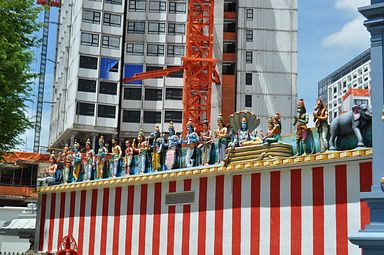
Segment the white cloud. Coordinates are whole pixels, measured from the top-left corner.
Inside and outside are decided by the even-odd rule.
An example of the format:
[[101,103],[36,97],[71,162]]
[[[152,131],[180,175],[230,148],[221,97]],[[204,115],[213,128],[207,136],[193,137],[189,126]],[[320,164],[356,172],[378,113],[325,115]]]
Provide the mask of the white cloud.
[[335,5],[336,9],[345,10],[355,12],[357,12],[357,8],[360,7],[369,5],[370,1],[371,0],[336,0],[336,1]]
[[369,40],[370,36],[363,24],[364,18],[362,17],[356,17],[356,18],[348,22],[342,27],[340,31],[331,34],[324,38],[322,42],[324,46],[329,47],[334,47],[334,46],[352,49],[365,49],[369,47]]

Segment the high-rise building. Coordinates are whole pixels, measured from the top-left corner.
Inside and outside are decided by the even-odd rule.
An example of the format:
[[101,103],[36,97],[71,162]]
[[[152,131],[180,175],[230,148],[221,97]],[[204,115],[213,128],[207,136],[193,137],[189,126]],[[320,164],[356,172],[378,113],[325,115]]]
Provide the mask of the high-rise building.
[[368,49],[323,79],[318,84],[318,95],[327,106],[329,114],[328,121],[330,122],[340,114],[348,110],[347,108],[355,104],[359,105],[364,103],[370,105],[370,101],[371,79],[370,74],[371,66],[370,49]]
[[[182,129],[181,125],[183,113],[182,105],[183,75],[180,71],[163,78],[151,79],[123,84],[120,81],[139,72],[161,69],[169,67],[181,66],[187,40],[185,35],[188,9],[188,0],[178,0],[155,1],[147,0],[68,0],[61,3],[57,44],[57,52],[49,142],[51,147],[57,147],[66,142],[76,140],[83,141],[92,136],[94,144],[99,135],[110,136],[118,132],[121,137],[135,137],[140,127],[147,133],[153,131],[155,123],[160,123],[163,130],[167,130],[168,124],[171,120],[178,131]],[[291,122],[295,112],[296,99],[297,53],[297,0],[284,1],[220,0],[215,2],[215,15],[214,54],[218,61],[217,70],[221,77],[222,85],[212,85],[212,129],[216,128],[217,115],[221,112],[226,120],[231,113],[240,110],[249,110],[255,112],[262,120],[262,128],[266,129],[266,119],[276,111],[281,111],[284,133],[291,131]]]

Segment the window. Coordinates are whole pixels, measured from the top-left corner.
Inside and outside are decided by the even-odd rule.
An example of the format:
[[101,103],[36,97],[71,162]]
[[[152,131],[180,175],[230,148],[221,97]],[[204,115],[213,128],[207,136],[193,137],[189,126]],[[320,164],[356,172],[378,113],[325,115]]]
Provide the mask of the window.
[[172,121],[174,123],[182,123],[182,112],[180,111],[165,111],[165,122],[170,122]]
[[253,9],[246,9],[246,19],[249,20],[253,20]]
[[249,51],[247,51],[246,54],[246,63],[252,63],[253,61],[253,53]]
[[175,23],[168,23],[168,34],[180,34],[185,35],[185,24]]
[[129,55],[143,56],[144,54],[144,44],[142,43],[127,43],[127,45],[126,54]]
[[169,2],[169,13],[173,14],[180,13],[186,13],[186,3],[184,2]]
[[120,48],[120,38],[115,36],[103,36],[102,46],[103,48],[118,49]]
[[224,24],[223,28],[223,32],[232,32],[230,33],[236,32],[236,23],[232,21],[225,21]]
[[163,56],[164,54],[164,45],[156,44],[148,44],[147,47],[147,56]]
[[252,73],[246,73],[246,85],[252,85]]
[[98,59],[94,57],[82,56],[80,56],[80,61],[79,66],[80,68],[93,69],[97,69],[98,63]]
[[140,111],[124,110],[123,113],[123,122],[136,123],[140,123],[140,119],[141,113]]
[[117,5],[121,5],[122,4],[122,0],[104,0],[104,3],[114,4]]
[[245,107],[252,107],[252,95],[245,95]]
[[95,80],[79,79],[78,80],[78,91],[87,92],[96,92],[96,82]]
[[170,44],[172,45],[167,45],[167,56],[170,57],[180,56],[184,56],[184,45],[176,45]]
[[246,30],[246,41],[248,42],[252,42],[253,40],[253,30]]
[[99,92],[100,94],[117,95],[117,83],[110,82],[100,81]]
[[163,69],[163,67],[157,66],[146,66],[146,72],[150,71],[161,70]]
[[130,21],[132,22],[128,22],[128,27],[127,29],[128,33],[143,34],[144,34],[145,30],[145,22],[136,22]]
[[236,53],[236,43],[234,42],[224,42],[223,47],[223,52],[226,53]]
[[368,105],[368,100],[366,99],[354,99],[354,105],[359,105],[359,106],[364,104],[367,105]]
[[150,101],[162,101],[162,89],[145,89],[145,100]]
[[81,37],[81,43],[82,45],[98,47],[99,45],[99,35],[97,34],[86,33],[82,32]]
[[94,116],[94,110],[95,106],[94,104],[84,103],[79,103],[78,101],[76,109],[76,113],[77,115],[88,116]]
[[233,75],[235,74],[235,64],[233,63],[223,63],[222,68],[222,74]]
[[164,34],[165,32],[165,23],[159,23],[153,22],[149,22],[148,25],[148,33],[151,34]]
[[115,118],[115,106],[103,105],[99,104],[98,107],[98,117],[109,118]]
[[140,12],[145,12],[146,8],[146,0],[130,0],[129,3],[129,11]]
[[166,2],[164,1],[150,1],[149,4],[149,12],[154,12],[158,13],[162,12],[166,12]]
[[144,123],[161,123],[161,112],[151,111],[144,111]]
[[108,13],[104,13],[104,15],[103,24],[109,26],[120,27],[121,25],[121,16],[119,15],[112,14]]
[[[169,74],[168,77],[173,78],[183,78],[184,71],[182,70],[180,70],[180,71]],[[178,66],[167,66],[167,68],[180,67]]]
[[182,100],[182,96],[183,90],[181,89],[171,88],[167,88],[166,91],[166,99],[173,100]]
[[87,23],[101,24],[100,23],[100,12],[84,10],[82,20]]
[[140,88],[125,88],[124,91],[124,100],[141,100],[142,93],[142,89]]

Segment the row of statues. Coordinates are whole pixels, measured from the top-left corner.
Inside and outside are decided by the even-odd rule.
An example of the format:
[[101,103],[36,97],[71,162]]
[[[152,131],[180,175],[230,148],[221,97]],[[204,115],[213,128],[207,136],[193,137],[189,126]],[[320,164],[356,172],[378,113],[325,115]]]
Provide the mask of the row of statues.
[[[282,143],[281,130],[282,132],[281,115],[278,111],[268,119],[268,130],[264,134],[262,130],[256,131],[260,121],[257,116],[249,112],[239,112],[230,116],[228,125],[226,125],[221,114],[218,117],[217,128],[212,135],[208,120],[204,120],[202,130],[198,132],[194,129],[194,124],[190,119],[186,124],[186,134],[184,139],[176,132],[172,122],[169,125],[167,135],[160,130],[160,126],[156,124],[154,130],[149,136],[145,136],[143,131],[139,130],[137,137],[132,140],[126,140],[124,150],[120,146],[116,137],[112,137],[110,152],[107,147],[102,135],[98,141],[98,148],[95,152],[89,139],[85,142],[85,148],[81,148],[76,141],[71,151],[66,145],[59,155],[51,154],[50,165],[45,172],[58,182],[65,183],[86,180],[123,176],[140,173],[161,171],[179,168],[218,163],[222,163],[227,160],[231,151],[238,147],[277,143]],[[329,130],[331,130],[331,139],[335,139],[340,134],[339,130],[332,133],[335,129],[347,130],[343,125],[342,120],[333,120],[336,124],[332,127],[328,123],[328,112],[322,100],[318,99],[313,111],[313,120],[317,129],[318,137],[320,144],[320,151],[324,151],[334,147],[334,142],[330,139],[330,147],[328,142]],[[297,112],[293,124],[296,128],[296,154],[299,155],[308,153],[307,140],[312,133],[308,126],[309,119],[303,99],[298,99]],[[366,107],[361,106],[352,115],[352,129],[355,133],[364,119]],[[357,135],[360,147],[361,138]],[[215,138],[218,143],[213,143]]]

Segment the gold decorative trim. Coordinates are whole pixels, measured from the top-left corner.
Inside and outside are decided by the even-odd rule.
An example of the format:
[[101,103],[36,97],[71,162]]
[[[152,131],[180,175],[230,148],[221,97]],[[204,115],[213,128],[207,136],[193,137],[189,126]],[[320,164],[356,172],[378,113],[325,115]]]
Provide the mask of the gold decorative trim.
[[327,161],[333,162],[350,160],[354,158],[362,157],[366,157],[368,158],[372,156],[372,148],[361,148],[356,150],[342,151],[330,151],[322,153],[303,156],[295,156],[287,158],[280,158],[264,160],[248,160],[231,162],[227,167],[220,165],[213,165],[190,169],[178,169],[162,173],[163,172],[157,172],[149,174],[142,174],[134,176],[121,177],[113,179],[96,180],[94,181],[61,185],[36,188],[36,192],[40,194],[58,192],[76,191],[81,190],[113,186],[120,186],[135,185],[150,181],[160,181],[172,179],[180,177],[186,177],[194,175],[207,175],[223,172],[232,172],[248,170],[261,171],[268,169],[268,170],[273,169],[279,166],[290,167],[296,167],[305,164],[311,164],[318,163],[323,164]]

